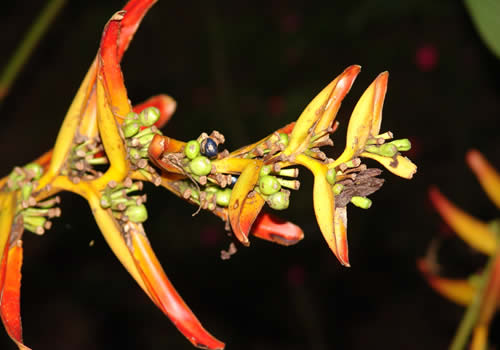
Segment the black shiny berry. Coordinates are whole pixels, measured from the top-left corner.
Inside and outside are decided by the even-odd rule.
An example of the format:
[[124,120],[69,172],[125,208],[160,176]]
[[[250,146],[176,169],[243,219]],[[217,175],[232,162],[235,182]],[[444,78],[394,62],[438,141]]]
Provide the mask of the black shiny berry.
[[216,157],[218,153],[217,144],[212,138],[207,138],[201,142],[201,153],[207,157],[212,158],[212,157]]
[[231,187],[235,185],[238,179],[239,178],[233,175],[231,177],[231,183],[228,185]]

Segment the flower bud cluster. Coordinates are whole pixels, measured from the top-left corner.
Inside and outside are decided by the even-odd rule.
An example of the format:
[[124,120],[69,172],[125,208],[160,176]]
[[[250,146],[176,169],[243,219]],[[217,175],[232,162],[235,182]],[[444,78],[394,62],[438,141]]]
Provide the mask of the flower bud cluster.
[[121,128],[126,141],[128,152],[128,156],[132,165],[132,170],[139,170],[148,180],[152,176],[157,177],[156,172],[153,167],[150,166],[148,156],[148,149],[151,142],[156,134],[161,135],[161,133],[154,124],[160,119],[160,111],[155,107],[148,107],[139,113],[131,112],[126,116]]
[[100,165],[107,164],[108,160],[104,153],[104,149],[99,137],[92,138],[79,134],[77,134],[74,139],[74,145],[69,154],[66,167],[62,170],[62,174],[68,176],[72,182],[76,184],[80,182],[81,180],[90,181],[101,176],[101,172],[95,169],[95,166]]
[[37,201],[35,198],[35,190],[38,186],[38,181],[43,174],[43,169],[39,164],[31,163],[22,168],[16,167],[10,174],[6,185],[9,190],[19,190],[19,197],[16,210],[16,220],[22,223],[22,227],[27,230],[40,235],[50,228],[53,223],[48,219],[61,216],[61,210],[54,205],[61,203],[58,196],[47,199],[43,201]]
[[143,223],[148,217],[146,208],[144,204],[146,201],[146,195],[130,195],[134,192],[141,191],[143,188],[143,184],[141,181],[133,182],[130,178],[126,178],[123,183],[118,184],[113,181],[109,182],[100,199],[100,203],[102,208],[111,210],[115,218],[124,223],[130,221],[136,223]]

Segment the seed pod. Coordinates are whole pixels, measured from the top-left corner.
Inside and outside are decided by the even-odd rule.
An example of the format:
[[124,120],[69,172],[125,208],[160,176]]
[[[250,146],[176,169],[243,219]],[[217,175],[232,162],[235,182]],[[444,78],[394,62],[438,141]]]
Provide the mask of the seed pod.
[[122,125],[122,130],[125,137],[126,138],[130,138],[137,134],[139,132],[140,128],[139,123],[137,122],[130,122]]
[[201,142],[201,153],[206,156],[210,158],[217,156],[218,153],[217,144],[212,138],[209,137],[207,138]]
[[267,200],[268,205],[273,209],[278,210],[283,210],[288,208],[289,204],[289,194],[288,194],[284,192],[277,192],[268,197]]
[[35,163],[30,163],[25,166],[24,165],[24,170],[28,172],[31,172],[34,180],[38,180],[42,175],[43,173],[43,169],[39,164]]
[[326,178],[329,184],[334,185],[336,181],[336,170],[332,168],[327,171]]
[[351,203],[355,204],[354,205],[363,209],[368,209],[371,207],[372,203],[372,202],[369,198],[360,196],[353,196],[351,199]]
[[201,156],[199,156],[195,158],[189,163],[189,167],[193,174],[200,176],[204,176],[210,174],[212,168],[211,163],[211,162],[207,157]]
[[216,201],[217,205],[224,207],[226,207],[229,205],[229,201],[231,196],[232,190],[228,188],[225,189],[220,191],[219,190],[216,194]]
[[276,193],[281,190],[281,186],[276,177],[271,175],[268,175],[261,177],[259,181],[259,188],[261,192],[265,195],[271,195]]
[[153,125],[159,120],[160,116],[160,112],[158,108],[154,107],[148,107],[143,110],[139,115],[139,120],[142,125],[148,127]]
[[146,207],[143,205],[131,205],[125,210],[124,214],[128,217],[130,221],[137,223],[141,223],[147,220],[148,217]]
[[200,153],[200,145],[198,141],[196,140],[192,140],[188,142],[187,143],[184,149],[184,154],[185,154],[187,158],[191,159],[191,160],[197,157]]

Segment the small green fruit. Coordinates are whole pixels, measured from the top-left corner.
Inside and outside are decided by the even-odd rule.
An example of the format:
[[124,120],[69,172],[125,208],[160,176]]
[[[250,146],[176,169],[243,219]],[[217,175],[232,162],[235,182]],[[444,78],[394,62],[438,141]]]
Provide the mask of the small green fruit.
[[229,205],[229,201],[231,196],[232,190],[228,188],[225,189],[220,191],[219,190],[216,194],[216,204],[222,207],[226,207]]
[[329,184],[334,185],[336,181],[336,170],[332,168],[327,171],[326,178]]
[[147,220],[148,217],[146,207],[143,205],[131,205],[125,210],[124,214],[128,217],[130,221],[137,223],[141,223]]
[[210,174],[212,168],[211,161],[206,157],[202,156],[198,156],[192,160],[189,164],[189,167],[193,174],[200,176],[204,176]]
[[270,175],[266,175],[262,177],[261,177],[259,181],[259,188],[261,192],[265,195],[271,195],[276,193],[281,190],[281,185],[278,181],[275,176]]
[[140,128],[139,123],[137,122],[131,122],[129,123],[123,124],[122,127],[123,133],[125,138],[130,138],[137,134],[139,132]]
[[198,141],[196,140],[192,140],[188,142],[187,143],[184,149],[184,154],[185,154],[187,158],[191,159],[191,160],[197,157],[200,153],[200,145]]
[[353,196],[351,199],[351,203],[355,204],[354,205],[363,209],[368,209],[371,207],[372,203],[372,202],[369,198],[360,196]]
[[267,200],[268,205],[273,209],[278,210],[284,210],[288,208],[289,204],[289,194],[288,194],[284,192],[277,192],[268,197]]
[[333,191],[334,195],[339,195],[342,191],[344,189],[344,185],[340,184],[339,185],[338,183],[333,186]]
[[262,177],[263,177],[270,174],[271,172],[271,165],[265,165],[261,168],[259,176]]
[[153,125],[159,120],[160,116],[160,112],[158,108],[154,107],[148,107],[143,110],[139,115],[139,120],[142,125],[148,127]]

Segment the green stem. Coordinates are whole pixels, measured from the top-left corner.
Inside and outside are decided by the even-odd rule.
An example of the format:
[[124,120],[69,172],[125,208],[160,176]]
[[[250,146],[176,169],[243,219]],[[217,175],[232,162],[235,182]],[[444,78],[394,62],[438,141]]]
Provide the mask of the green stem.
[[27,33],[20,45],[19,45],[6,66],[0,75],[0,103],[6,97],[13,82],[36,46],[40,39],[46,31],[66,1],[67,0],[49,0],[48,4],[42,11]]

